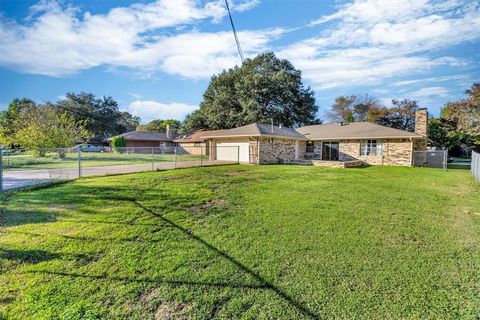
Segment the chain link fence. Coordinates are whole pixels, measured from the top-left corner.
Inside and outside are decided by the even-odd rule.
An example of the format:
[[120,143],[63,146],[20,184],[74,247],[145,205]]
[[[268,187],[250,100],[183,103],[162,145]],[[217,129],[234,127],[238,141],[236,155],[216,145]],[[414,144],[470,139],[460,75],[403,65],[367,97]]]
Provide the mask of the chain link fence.
[[472,150],[471,171],[474,177],[477,182],[480,182],[480,153],[478,153]]
[[421,167],[440,168],[447,171],[448,151],[446,150],[436,150],[434,151],[414,151],[412,159],[412,165],[416,167]]
[[239,147],[233,146],[215,147],[222,148],[222,153],[227,153],[232,156],[227,159],[238,159],[223,161],[213,159],[209,156],[210,150],[202,145],[198,147],[189,147],[187,151],[181,147],[160,147],[156,148],[148,147],[107,148],[99,147],[93,150],[84,150],[80,147],[49,149],[0,149],[0,191],[15,189],[53,181],[70,180],[82,177],[163,170],[181,168],[231,164],[238,163]]

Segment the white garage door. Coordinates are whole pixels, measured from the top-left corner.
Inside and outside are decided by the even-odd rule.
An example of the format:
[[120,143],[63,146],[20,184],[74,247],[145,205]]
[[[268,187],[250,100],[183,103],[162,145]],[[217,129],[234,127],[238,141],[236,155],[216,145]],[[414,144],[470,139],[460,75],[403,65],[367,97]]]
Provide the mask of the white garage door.
[[[232,161],[236,161],[245,162],[249,163],[249,142],[217,142],[217,160]],[[237,155],[239,150],[239,156]]]

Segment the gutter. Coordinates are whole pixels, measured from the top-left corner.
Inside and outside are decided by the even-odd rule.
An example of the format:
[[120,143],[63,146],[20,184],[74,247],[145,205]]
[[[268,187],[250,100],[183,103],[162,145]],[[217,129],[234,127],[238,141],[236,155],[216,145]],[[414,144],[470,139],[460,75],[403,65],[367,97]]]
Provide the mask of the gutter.
[[247,135],[238,135],[218,136],[206,136],[201,138],[208,139],[228,138],[243,137],[257,137],[276,138],[286,139],[297,140],[309,140],[308,138],[296,137],[281,136],[275,135],[270,135],[254,134],[251,134]]

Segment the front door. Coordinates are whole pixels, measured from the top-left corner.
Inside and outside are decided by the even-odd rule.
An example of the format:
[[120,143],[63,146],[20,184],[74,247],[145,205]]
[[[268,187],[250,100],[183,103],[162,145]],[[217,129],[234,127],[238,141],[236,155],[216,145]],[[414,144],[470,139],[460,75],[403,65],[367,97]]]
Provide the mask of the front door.
[[339,143],[337,142],[323,142],[322,145],[322,160],[337,161],[339,160]]

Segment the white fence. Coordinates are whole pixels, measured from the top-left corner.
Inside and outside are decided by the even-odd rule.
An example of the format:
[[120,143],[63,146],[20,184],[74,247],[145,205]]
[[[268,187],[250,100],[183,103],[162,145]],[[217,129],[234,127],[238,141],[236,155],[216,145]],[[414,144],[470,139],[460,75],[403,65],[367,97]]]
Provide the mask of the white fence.
[[120,148],[96,147],[92,149],[73,148],[41,149],[30,150],[26,149],[0,149],[0,192],[5,190],[16,189],[43,183],[61,180],[70,180],[83,177],[174,169],[238,163],[239,148],[235,146],[229,147],[216,147],[216,151],[221,148],[223,152],[229,154],[229,158],[220,160],[209,156],[211,149],[201,146],[185,149],[181,147],[136,147]]
[[480,153],[473,151],[472,150],[471,171],[477,182],[480,182]]

